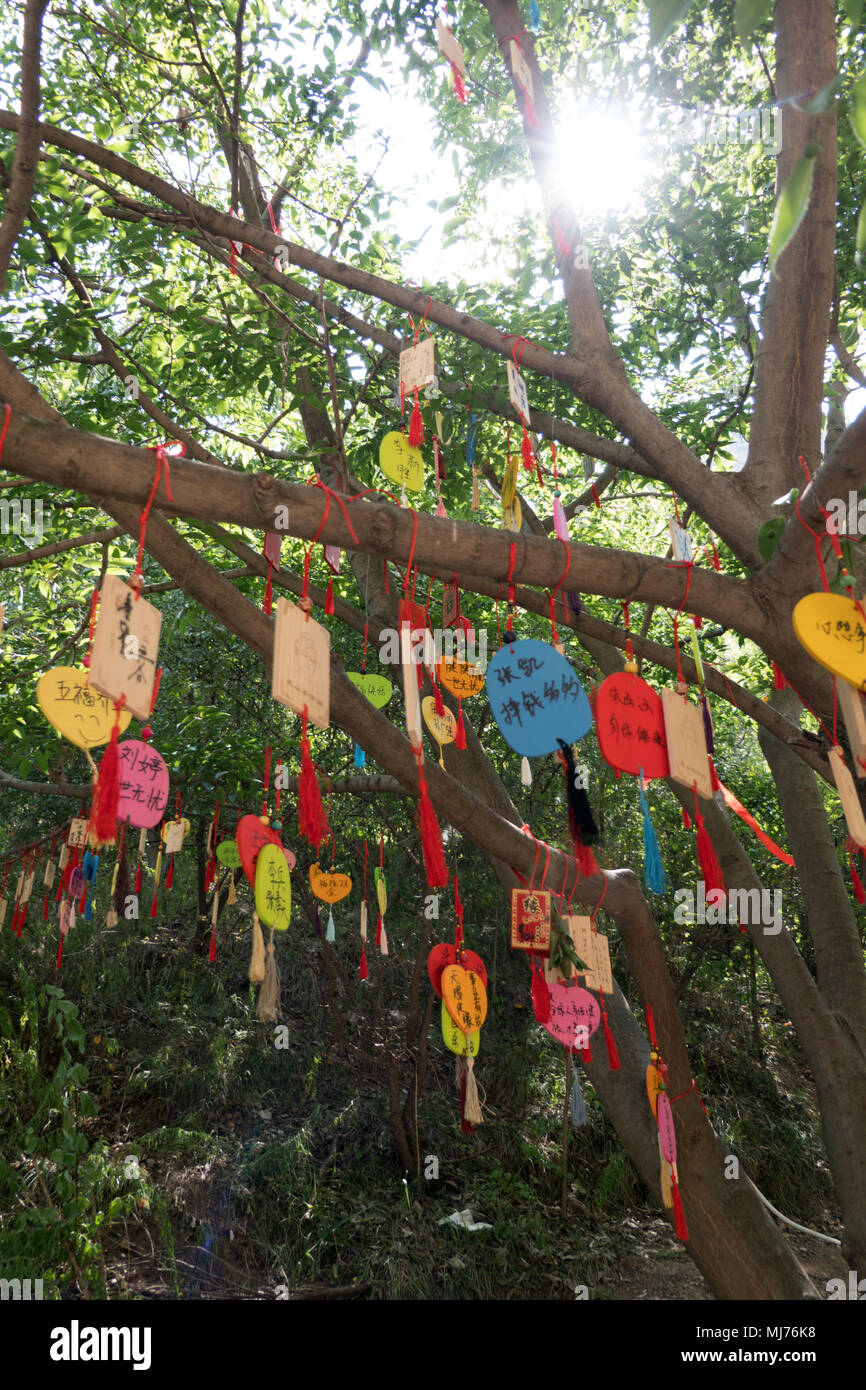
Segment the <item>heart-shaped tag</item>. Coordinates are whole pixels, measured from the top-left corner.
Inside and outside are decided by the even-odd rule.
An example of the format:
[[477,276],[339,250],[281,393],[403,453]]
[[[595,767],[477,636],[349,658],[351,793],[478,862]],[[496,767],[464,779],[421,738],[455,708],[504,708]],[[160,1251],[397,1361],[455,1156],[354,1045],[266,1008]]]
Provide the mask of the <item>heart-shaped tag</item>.
[[601,1015],[600,1006],[594,997],[586,990],[576,986],[567,986],[555,983],[549,986],[550,1002],[550,1017],[542,1025],[554,1038],[568,1048],[585,1048],[600,1022]]
[[120,790],[117,815],[119,820],[126,821],[136,828],[154,827],[162,818],[167,805],[169,792],[169,772],[161,755],[150,745],[139,740],[127,740],[118,744],[118,754],[120,758]]
[[165,852],[171,854],[179,852],[191,828],[189,820],[185,818],[176,818],[164,823],[161,830],[161,837],[164,842]]
[[284,855],[282,845],[265,844],[256,857],[255,878],[255,897],[256,911],[263,924],[276,930],[286,930],[289,924],[291,907],[291,883],[289,866]]
[[338,903],[350,893],[352,886],[352,879],[347,875],[323,871],[316,862],[309,868],[309,878],[312,891],[317,898],[330,904]]
[[[37,700],[45,716],[64,738],[81,748],[91,749],[109,741],[115,721],[114,702],[87,686],[87,671],[61,666],[50,669],[41,676],[37,685]],[[119,730],[122,734],[129,725],[132,716],[128,710],[122,710],[119,719]]]
[[424,484],[424,470],[423,457],[420,449],[409,445],[406,436],[397,430],[385,435],[381,443],[379,459],[380,467],[387,477],[400,486],[412,491],[420,491]]
[[445,658],[440,664],[438,670],[440,683],[452,694],[460,698],[468,698],[480,693],[484,686],[485,680],[484,674],[478,667],[467,661],[461,661],[455,658]]
[[598,688],[595,715],[599,747],[605,760],[613,767],[634,775],[642,769],[646,779],[668,777],[670,770],[665,733],[664,712],[660,696],[635,673],[621,672],[607,677]]
[[819,664],[857,688],[863,688],[866,677],[866,627],[853,600],[847,596],[825,593],[812,593],[801,599],[795,606],[792,616],[793,627],[798,640]]
[[365,696],[375,708],[380,709],[384,708],[393,693],[393,687],[391,681],[385,676],[378,673],[367,673],[347,672],[347,677]]
[[[467,1036],[457,1025],[451,1017],[443,1000],[441,1007],[441,1027],[443,1040],[447,1048],[456,1054],[461,1056],[466,1054],[467,1046]],[[468,1033],[469,1051],[473,1057],[478,1055],[480,1043],[480,1028]]]
[[216,853],[216,857],[219,862],[225,866],[233,870],[241,865],[241,858],[236,841],[232,839],[225,839],[217,846]]
[[488,979],[486,967],[480,956],[471,949],[463,949],[459,956],[456,947],[451,943],[440,943],[432,948],[428,956],[427,969],[431,985],[438,996],[442,998],[442,973],[446,966],[459,963],[479,977],[486,990]]
[[266,844],[273,844],[282,850],[290,871],[294,867],[296,860],[292,851],[283,846],[280,836],[270,826],[265,826],[259,817],[254,815],[248,815],[241,818],[237,828],[237,844],[244,872],[251,886],[255,888],[256,861],[260,852]]
[[445,966],[441,978],[443,1002],[449,1014],[454,1021],[464,1032],[469,1033],[481,1027],[485,1019],[487,1011],[487,999],[486,990],[479,976],[472,971],[465,969],[459,964]]
[[453,743],[456,738],[456,720],[452,712],[445,707],[443,715],[436,712],[435,696],[425,696],[421,702],[422,714],[425,724],[435,740],[441,746]]

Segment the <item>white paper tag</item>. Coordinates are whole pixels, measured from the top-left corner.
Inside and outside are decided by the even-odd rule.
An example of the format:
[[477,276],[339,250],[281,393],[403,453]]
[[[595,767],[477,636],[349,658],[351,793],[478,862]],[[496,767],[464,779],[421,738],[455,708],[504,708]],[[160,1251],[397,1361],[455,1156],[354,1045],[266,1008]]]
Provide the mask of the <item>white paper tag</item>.
[[400,352],[400,379],[407,393],[430,384],[435,380],[435,341],[431,336],[416,345]]
[[437,41],[440,53],[450,62],[454,63],[461,76],[465,77],[466,73],[465,60],[462,48],[449,28],[437,17],[436,24]]
[[530,102],[534,104],[534,90],[532,74],[524,55],[513,38],[510,42],[510,55],[511,69],[519,84],[526,94]]
[[673,554],[673,558],[678,562],[687,563],[693,561],[693,549],[690,534],[674,519],[670,519],[669,524]]
[[520,373],[513,362],[507,362],[507,369],[510,401],[519,415],[528,425],[529,419],[529,409],[528,396],[525,383]]

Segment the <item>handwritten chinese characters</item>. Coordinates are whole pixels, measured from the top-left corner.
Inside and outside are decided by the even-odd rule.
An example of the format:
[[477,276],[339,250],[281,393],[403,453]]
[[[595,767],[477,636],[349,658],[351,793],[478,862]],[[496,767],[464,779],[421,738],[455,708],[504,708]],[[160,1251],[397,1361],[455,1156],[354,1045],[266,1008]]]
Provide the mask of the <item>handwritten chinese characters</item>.
[[866,687],[866,625],[854,601],[846,596],[826,593],[814,593],[805,596],[794,607],[792,618],[795,633],[799,641],[815,660],[836,675],[859,689]]
[[330,670],[330,634],[327,629],[305,614],[300,608],[282,597],[277,600],[272,683],[272,697],[302,715],[306,706],[310,722],[323,729],[329,726]]
[[690,790],[696,786],[698,795],[705,798],[711,798],[713,794],[703,719],[701,709],[672,688],[665,688],[661,695],[664,714],[666,738],[671,777]]
[[515,949],[530,951],[540,955],[548,955],[550,947],[550,930],[551,896],[548,891],[532,889],[527,890],[513,889],[511,897],[511,946]]
[[559,738],[569,743],[579,739],[591,728],[592,714],[587,697],[576,674],[567,660],[550,645],[536,640],[526,640],[503,645],[491,661],[487,673],[487,692],[494,715],[505,740],[517,753],[527,756],[540,756],[557,750]]
[[[37,686],[37,700],[45,716],[64,738],[81,748],[91,749],[109,741],[115,719],[115,710],[112,701],[87,685],[87,672],[63,666],[53,668],[42,675]],[[120,712],[119,731],[124,732],[132,719],[128,709]]]
[[393,691],[392,683],[387,677],[378,673],[368,673],[346,672],[347,677],[375,708],[382,709],[387,705]]
[[486,989],[480,978],[473,972],[455,964],[448,966],[443,970],[441,979],[443,1002],[450,1016],[464,1033],[469,1034],[481,1027],[486,1017],[487,1009],[487,1000]]
[[481,692],[484,686],[485,680],[483,672],[472,663],[451,658],[445,658],[441,663],[439,669],[440,682],[449,692],[459,698],[469,698]]
[[255,897],[256,911],[260,919],[266,926],[282,931],[288,929],[291,907],[291,888],[290,871],[281,847],[269,843],[263,847],[258,856],[255,872]]
[[422,490],[424,483],[424,471],[423,458],[420,448],[410,446],[406,436],[398,431],[392,431],[385,435],[380,446],[379,462],[381,470],[392,481],[412,492]]
[[146,721],[151,711],[162,616],[158,609],[142,599],[136,600],[134,590],[120,578],[108,574],[101,585],[98,615],[94,633],[89,670],[89,686],[116,701],[126,695],[126,707],[138,718]]
[[352,880],[348,875],[320,870],[319,863],[314,863],[309,870],[309,878],[313,894],[321,900],[331,904],[335,904],[347,896],[351,890]]
[[670,770],[665,733],[664,713],[661,699],[649,685],[635,674],[624,672],[609,676],[599,686],[596,707],[596,726],[599,746],[605,760],[613,767],[637,776],[642,767],[646,779],[670,776]]
[[542,1026],[558,1041],[569,1049],[586,1047],[599,1024],[601,1016],[600,1005],[588,991],[574,985],[552,984],[549,989],[550,999],[550,1017]]
[[169,773],[163,758],[153,747],[139,740],[128,740],[118,744],[118,751],[121,767],[118,818],[138,828],[153,827],[162,819],[167,805],[169,790]]

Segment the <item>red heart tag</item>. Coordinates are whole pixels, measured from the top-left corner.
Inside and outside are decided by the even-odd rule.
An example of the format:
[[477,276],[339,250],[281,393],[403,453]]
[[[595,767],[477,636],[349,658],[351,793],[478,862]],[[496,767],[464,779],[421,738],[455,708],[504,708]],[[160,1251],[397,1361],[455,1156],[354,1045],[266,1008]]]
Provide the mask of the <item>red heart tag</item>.
[[486,990],[488,979],[486,968],[479,955],[470,949],[463,949],[459,954],[454,945],[450,943],[443,943],[433,947],[428,956],[427,969],[431,984],[438,996],[442,998],[441,979],[443,970],[450,965],[459,964],[466,970],[471,971],[479,977]]
[[646,780],[670,776],[662,701],[659,696],[648,684],[635,674],[624,672],[608,676],[598,689],[595,714],[599,747],[606,761],[615,768],[637,776],[642,768]]
[[257,858],[262,848],[268,844],[273,844],[282,849],[290,871],[295,867],[296,859],[292,851],[284,846],[278,833],[269,826],[264,825],[259,816],[247,815],[238,822],[236,838],[243,869],[251,887],[255,888],[255,871]]

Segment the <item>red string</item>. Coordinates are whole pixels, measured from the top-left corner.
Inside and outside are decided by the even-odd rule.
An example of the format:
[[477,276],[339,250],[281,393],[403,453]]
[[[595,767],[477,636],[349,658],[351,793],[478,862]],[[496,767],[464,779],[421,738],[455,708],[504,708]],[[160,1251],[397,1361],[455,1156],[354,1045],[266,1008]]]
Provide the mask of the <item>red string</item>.
[[[170,481],[169,458],[163,445],[155,446],[156,457],[156,470],[151,491],[139,518],[140,533],[135,572],[131,584],[135,591],[136,600],[140,599],[140,588],[142,581],[142,561],[147,523],[154,499],[164,467],[166,491],[169,501],[174,501],[171,490]],[[185,447],[182,443],[176,456],[181,458],[185,453]]]
[[599,898],[591,914],[590,920],[593,930],[597,931],[595,924],[596,917],[607,890],[607,883],[606,876],[602,874],[602,890]]
[[680,568],[684,566],[687,570],[687,581],[684,594],[673,618],[674,646],[677,663],[679,681],[685,683],[682,667],[679,646],[678,625],[679,617],[688,598],[694,565],[693,560],[665,565],[669,568]]
[[795,512],[799,521],[812,536],[814,541],[817,561],[818,563],[825,592],[829,592],[829,584],[823,558],[821,552],[821,538],[819,534],[814,531],[802,517],[799,508],[799,497],[795,501]]
[[9,403],[5,403],[5,416],[2,431],[0,431],[0,461],[2,461],[3,448],[11,417],[11,407]]

